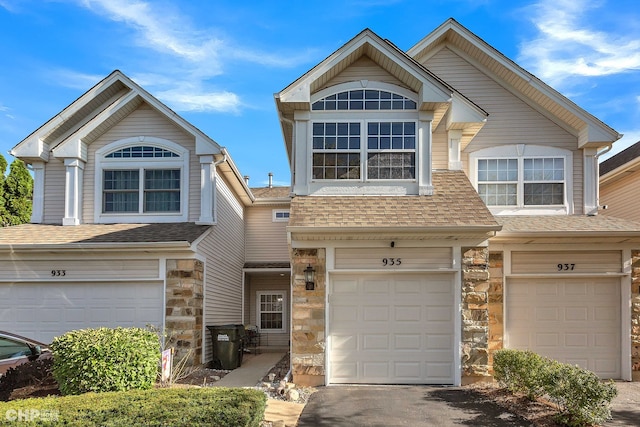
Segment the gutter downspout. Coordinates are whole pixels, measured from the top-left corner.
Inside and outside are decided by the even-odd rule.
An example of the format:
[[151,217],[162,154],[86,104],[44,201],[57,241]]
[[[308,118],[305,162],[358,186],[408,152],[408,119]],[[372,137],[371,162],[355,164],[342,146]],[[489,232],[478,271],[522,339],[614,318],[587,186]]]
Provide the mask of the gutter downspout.
[[295,182],[295,176],[296,172],[295,165],[295,146],[296,146],[295,142],[296,136],[295,127],[295,123],[294,121],[283,116],[279,110],[279,115],[280,121],[290,124],[292,127],[292,134],[291,151],[292,151],[290,160],[291,178],[291,189],[293,189]]

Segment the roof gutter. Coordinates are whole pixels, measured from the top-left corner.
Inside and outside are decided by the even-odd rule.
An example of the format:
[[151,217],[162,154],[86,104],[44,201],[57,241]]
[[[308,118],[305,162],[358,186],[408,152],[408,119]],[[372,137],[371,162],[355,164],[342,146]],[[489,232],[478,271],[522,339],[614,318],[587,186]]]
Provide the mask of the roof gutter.
[[386,233],[423,233],[427,234],[444,233],[454,234],[452,235],[474,232],[483,233],[494,232],[494,234],[502,229],[502,225],[496,224],[497,225],[477,226],[459,226],[437,227],[375,227],[371,226],[365,227],[324,227],[302,226],[287,226],[287,232],[292,233],[312,233],[316,234],[335,233],[352,233],[356,234],[371,233],[379,234]]
[[178,242],[148,242],[144,243],[138,242],[116,242],[94,243],[69,243],[47,244],[22,244],[0,245],[0,252],[33,251],[38,251],[53,250],[57,251],[66,250],[86,250],[90,249],[113,250],[132,250],[151,249],[155,250],[162,249],[174,250],[179,249],[191,249],[191,243],[186,241]]

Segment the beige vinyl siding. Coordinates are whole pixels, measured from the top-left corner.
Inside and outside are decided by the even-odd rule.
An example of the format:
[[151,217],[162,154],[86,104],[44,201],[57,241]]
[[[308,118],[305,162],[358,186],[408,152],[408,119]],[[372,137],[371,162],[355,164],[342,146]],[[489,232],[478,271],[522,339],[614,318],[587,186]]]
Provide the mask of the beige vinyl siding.
[[246,262],[284,262],[289,261],[289,253],[288,249],[286,229],[288,222],[281,221],[277,222],[273,222],[273,209],[289,210],[290,205],[269,206],[259,206],[249,207],[246,211]]
[[89,145],[88,161],[85,167],[83,185],[84,185],[82,223],[94,223],[95,165],[95,154],[97,150],[111,143],[122,139],[139,136],[155,137],[169,140],[184,147],[189,150],[189,193],[189,214],[188,221],[193,222],[198,220],[200,213],[200,168],[198,156],[195,155],[195,139],[174,124],[147,104],[143,104],[112,128],[99,137]]
[[9,261],[0,261],[0,281],[9,280],[51,280],[52,282],[82,280],[119,280],[124,278],[129,279],[159,279],[159,263],[157,259],[114,259],[92,258],[90,259],[53,259],[25,260],[13,259]]
[[481,71],[449,49],[444,48],[424,63],[425,66],[489,113],[487,122],[474,139],[465,149],[467,153],[499,145],[525,144],[546,145],[573,151],[574,203],[577,213],[582,212],[582,177],[583,171],[582,162],[583,154],[577,147],[577,138],[531,107]]
[[432,248],[394,248],[390,250],[389,248],[337,248],[335,251],[335,269],[377,269],[384,268],[389,270],[424,269],[449,269],[453,267],[452,249],[449,247],[436,247]]
[[600,186],[600,205],[607,205],[607,209],[599,212],[604,215],[612,216],[640,222],[640,199],[637,195],[640,185],[640,172],[637,171],[617,181],[610,183],[605,183]]
[[64,216],[65,184],[65,168],[63,162],[58,159],[52,158],[45,166],[44,198],[43,203],[44,210],[43,213],[43,223],[48,224],[62,224],[62,220]]
[[362,57],[332,79],[327,82],[324,86],[318,88],[318,91],[328,87],[343,83],[362,80],[377,81],[391,84],[407,88],[409,88],[394,76],[382,68],[367,56]]
[[248,304],[245,314],[244,324],[249,325],[257,325],[257,308],[256,304],[257,298],[257,292],[264,291],[284,291],[286,298],[286,307],[284,315],[285,319],[285,333],[261,333],[261,346],[270,347],[268,346],[284,347],[288,347],[290,334],[289,321],[290,315],[289,310],[291,305],[290,298],[290,276],[287,272],[283,277],[277,273],[263,274],[257,273],[247,278],[248,282],[246,296]]
[[447,170],[449,166],[448,153],[448,141],[445,120],[442,120],[436,129],[432,130],[432,168],[436,170]]
[[514,274],[561,274],[569,276],[573,274],[596,273],[620,273],[622,270],[622,255],[620,251],[600,251],[552,252],[548,251],[542,252],[538,252],[524,251],[511,253],[511,272]]
[[[216,189],[217,205],[217,224],[212,227],[212,232],[205,237],[198,245],[197,253],[206,257],[205,270],[205,293],[204,326],[241,323],[242,311],[242,271],[244,263],[244,209],[228,185],[222,177],[218,176]],[[208,361],[212,359],[210,334],[205,329],[205,343],[204,360]]]

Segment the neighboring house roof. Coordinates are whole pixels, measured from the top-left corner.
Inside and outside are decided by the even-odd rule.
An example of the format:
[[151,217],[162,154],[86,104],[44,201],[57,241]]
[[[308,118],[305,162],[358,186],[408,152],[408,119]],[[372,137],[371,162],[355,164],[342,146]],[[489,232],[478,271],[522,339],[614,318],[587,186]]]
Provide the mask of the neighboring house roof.
[[619,236],[640,236],[640,223],[608,216],[598,215],[591,216],[583,215],[534,215],[530,216],[499,216],[495,218],[502,226],[502,230],[498,232],[496,237],[517,236],[552,236],[563,237],[581,235],[612,237]]
[[451,17],[407,51],[408,55],[422,62],[442,49],[448,47],[467,58],[477,67],[496,80],[509,85],[509,89],[534,108],[577,137],[580,148],[588,146],[597,148],[611,143],[621,138],[619,133],[586,111],[535,76],[518,65]]
[[601,177],[625,165],[625,169],[631,166],[631,163],[637,164],[640,168],[640,141],[639,141],[619,153],[600,163],[600,175]]
[[466,228],[489,231],[499,230],[500,226],[482,201],[464,173],[460,171],[433,171],[433,196],[301,196],[292,198],[288,231],[307,231],[311,232],[335,229],[372,230],[379,231],[409,229],[458,230],[462,231]]
[[256,199],[286,199],[290,198],[291,187],[287,186],[285,187],[279,186],[275,187],[267,187],[251,188],[251,192],[252,192]]
[[27,163],[50,161],[50,157],[65,158],[76,158],[88,162],[86,146],[123,119],[127,115],[144,103],[150,106],[185,132],[193,136],[196,146],[195,155],[209,155],[225,160],[218,166],[246,205],[252,203],[252,197],[244,180],[225,148],[176,113],[120,71],[115,70],[44,124],[16,145],[9,153]]
[[59,225],[27,224],[0,228],[0,248],[26,248],[45,245],[56,246],[74,246],[92,244],[100,244],[106,246],[123,243],[128,244],[134,243],[145,244],[166,244],[170,246],[177,244],[190,245],[212,227],[208,225],[197,225],[193,223],[163,223],[161,224],[82,224],[71,227],[67,227]]

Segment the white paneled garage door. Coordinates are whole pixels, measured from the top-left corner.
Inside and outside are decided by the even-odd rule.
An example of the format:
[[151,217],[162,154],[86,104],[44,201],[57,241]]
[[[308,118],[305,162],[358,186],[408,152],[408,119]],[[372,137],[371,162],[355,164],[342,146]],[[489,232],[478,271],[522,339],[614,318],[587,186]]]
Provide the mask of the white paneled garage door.
[[527,349],[565,363],[575,364],[595,372],[603,378],[621,378],[621,330],[620,297],[621,287],[619,278],[515,279],[508,280],[506,292],[507,303],[505,324],[508,336],[508,348]]
[[372,275],[336,274],[331,277],[329,299],[329,383],[414,384],[454,384],[454,290],[452,274],[419,274],[397,273]]
[[138,326],[143,327],[149,324],[162,326],[163,302],[163,287],[161,282],[147,283],[120,283],[105,284],[85,283],[40,283],[0,284],[0,330],[9,331],[48,343],[56,336],[70,330],[92,327]]

